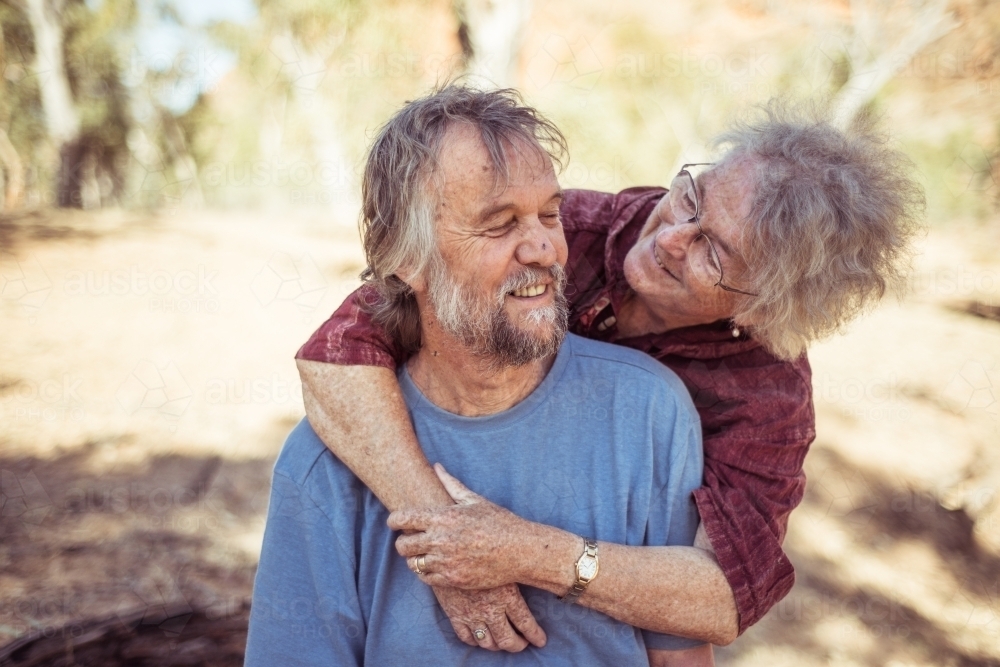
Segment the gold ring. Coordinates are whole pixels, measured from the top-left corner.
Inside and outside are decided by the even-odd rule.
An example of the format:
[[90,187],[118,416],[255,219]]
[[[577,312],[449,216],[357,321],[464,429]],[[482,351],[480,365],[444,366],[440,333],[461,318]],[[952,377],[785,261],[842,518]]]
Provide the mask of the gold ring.
[[487,635],[486,631],[483,629],[476,629],[473,634],[478,641],[482,641],[486,639]]
[[416,559],[415,563],[414,572],[419,575],[421,575],[425,573],[424,569],[426,565],[425,556],[421,555]]

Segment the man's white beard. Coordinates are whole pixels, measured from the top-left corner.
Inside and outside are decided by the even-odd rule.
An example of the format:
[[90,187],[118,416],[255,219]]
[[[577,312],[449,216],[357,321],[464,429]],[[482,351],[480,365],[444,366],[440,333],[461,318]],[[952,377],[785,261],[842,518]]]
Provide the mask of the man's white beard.
[[[565,273],[561,265],[555,263],[549,270],[525,268],[507,280],[492,298],[486,297],[476,286],[459,284],[453,279],[440,258],[435,258],[428,270],[428,298],[438,320],[444,330],[458,339],[478,356],[489,358],[495,367],[519,366],[557,352],[564,338],[568,325],[568,306],[563,292],[566,281]],[[532,326],[547,326],[549,335],[538,335],[520,328],[512,322],[504,308],[506,297],[510,292],[539,283],[548,277],[553,281],[548,287],[555,290],[554,304],[541,308],[534,308],[526,317]]]

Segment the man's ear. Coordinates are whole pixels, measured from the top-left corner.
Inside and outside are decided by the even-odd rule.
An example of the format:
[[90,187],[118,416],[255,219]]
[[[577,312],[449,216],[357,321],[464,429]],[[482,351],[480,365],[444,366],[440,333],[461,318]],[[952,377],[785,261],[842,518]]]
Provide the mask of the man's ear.
[[427,282],[424,276],[424,272],[416,273],[411,265],[405,265],[395,272],[396,277],[405,283],[416,293],[423,293],[427,291]]

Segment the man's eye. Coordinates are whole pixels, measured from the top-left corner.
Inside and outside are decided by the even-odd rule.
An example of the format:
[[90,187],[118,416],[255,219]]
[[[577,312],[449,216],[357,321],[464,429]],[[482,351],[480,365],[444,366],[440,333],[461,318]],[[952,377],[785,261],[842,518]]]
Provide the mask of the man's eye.
[[516,219],[512,219],[499,225],[492,227],[487,230],[487,234],[494,236],[500,236],[505,234],[512,230],[516,225]]

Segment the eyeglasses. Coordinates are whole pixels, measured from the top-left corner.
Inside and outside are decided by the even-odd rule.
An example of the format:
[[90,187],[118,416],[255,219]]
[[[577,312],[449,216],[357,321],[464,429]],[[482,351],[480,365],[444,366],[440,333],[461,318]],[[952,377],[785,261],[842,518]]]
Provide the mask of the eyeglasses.
[[691,260],[694,269],[709,281],[714,281],[713,285],[729,292],[752,296],[760,295],[731,287],[723,283],[724,277],[721,259],[715,245],[703,230],[700,221],[701,214],[699,197],[693,176],[688,170],[689,167],[710,166],[715,163],[692,163],[683,165],[680,171],[672,181],[669,192],[669,204],[676,219],[696,224],[699,232],[692,243],[693,249]]

